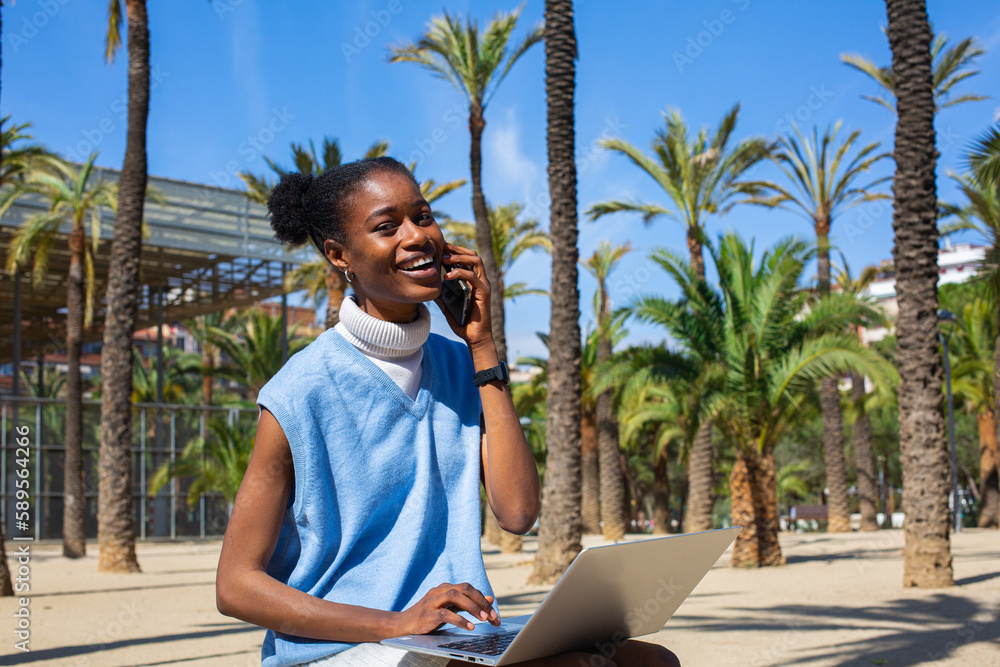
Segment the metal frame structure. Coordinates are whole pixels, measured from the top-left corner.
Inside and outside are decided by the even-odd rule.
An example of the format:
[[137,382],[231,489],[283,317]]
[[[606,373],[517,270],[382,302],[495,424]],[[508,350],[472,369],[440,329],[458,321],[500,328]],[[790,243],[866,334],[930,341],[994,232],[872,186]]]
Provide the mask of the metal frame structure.
[[[284,293],[282,281],[286,266],[315,260],[316,252],[307,247],[290,252],[274,240],[264,208],[250,201],[243,192],[151,176],[148,185],[165,200],[161,205],[147,200],[140,277],[143,287],[135,328],[153,327],[157,320],[157,291],[162,290],[164,316],[169,322],[250,303]],[[0,363],[8,363],[65,347],[66,278],[70,258],[67,241],[69,229],[67,225],[51,250],[48,272],[38,285],[33,287],[29,269],[13,278],[5,272],[0,275]],[[31,195],[19,199],[0,220],[0,255],[4,257],[17,228],[28,217],[45,209],[45,199]],[[113,214],[102,211],[101,238],[95,258],[96,293],[101,296],[106,290],[113,223]],[[85,343],[102,339],[105,307],[101,299],[95,306],[94,325],[84,333]],[[99,168],[93,177],[117,181],[120,171]]]

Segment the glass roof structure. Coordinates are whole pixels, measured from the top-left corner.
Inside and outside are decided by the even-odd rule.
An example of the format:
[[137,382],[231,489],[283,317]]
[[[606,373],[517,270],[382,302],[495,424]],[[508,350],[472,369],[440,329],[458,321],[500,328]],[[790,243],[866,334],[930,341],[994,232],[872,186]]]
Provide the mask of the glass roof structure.
[[[245,305],[284,293],[283,274],[288,267],[317,259],[317,252],[309,246],[289,251],[273,238],[265,208],[251,201],[240,191],[150,176],[149,185],[164,201],[159,204],[146,200],[145,225],[140,267],[142,290],[135,329],[156,325],[159,293],[163,295],[164,321],[170,322],[236,306]],[[65,348],[66,283],[69,264],[68,225],[64,226],[51,250],[48,270],[38,285],[33,285],[31,266],[24,267],[20,278],[21,360]],[[105,315],[104,295],[106,291],[114,216],[110,211],[102,211],[100,241],[94,260],[97,299],[92,326],[83,333],[85,342],[102,340]],[[3,271],[0,277],[0,364],[14,359],[16,278]],[[32,195],[21,198],[0,220],[0,255],[4,260],[16,230],[25,219],[46,209],[46,199]],[[97,169],[91,179],[119,180],[119,170]]]

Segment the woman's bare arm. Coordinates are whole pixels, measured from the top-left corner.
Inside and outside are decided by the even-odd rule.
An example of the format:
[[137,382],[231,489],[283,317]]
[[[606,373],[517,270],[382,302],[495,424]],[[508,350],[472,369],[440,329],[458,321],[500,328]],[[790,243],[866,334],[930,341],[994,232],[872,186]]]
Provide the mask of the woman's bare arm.
[[[509,532],[523,534],[532,527],[539,514],[539,479],[535,462],[514,407],[509,387],[500,381],[492,381],[479,388],[483,414],[482,457],[484,484],[488,499],[501,527]],[[476,370],[482,370],[496,366],[499,362],[495,346],[491,340],[489,345],[470,349]]]
[[220,612],[280,633],[321,640],[351,642],[378,641],[389,637],[427,632],[444,622],[467,628],[470,624],[454,610],[463,610],[483,619],[496,619],[491,597],[486,597],[468,584],[444,584],[429,592],[420,602],[403,612],[397,613],[326,601],[277,581],[265,571],[277,544],[283,518],[294,482],[294,471],[290,448],[281,427],[270,412],[262,410],[252,456],[235,502],[223,544],[216,580],[217,605]]

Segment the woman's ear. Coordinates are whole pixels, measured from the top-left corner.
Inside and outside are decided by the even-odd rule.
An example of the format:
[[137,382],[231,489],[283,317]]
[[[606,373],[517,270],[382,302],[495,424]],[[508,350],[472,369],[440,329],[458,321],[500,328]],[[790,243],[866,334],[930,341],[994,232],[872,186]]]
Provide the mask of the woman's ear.
[[337,269],[342,272],[346,272],[350,268],[348,263],[345,258],[346,250],[342,244],[332,239],[326,239],[324,242],[324,255],[331,264]]

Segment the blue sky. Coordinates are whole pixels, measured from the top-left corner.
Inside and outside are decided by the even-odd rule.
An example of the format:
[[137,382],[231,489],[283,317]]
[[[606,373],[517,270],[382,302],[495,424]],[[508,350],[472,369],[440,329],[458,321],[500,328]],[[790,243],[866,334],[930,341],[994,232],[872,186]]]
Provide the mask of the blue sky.
[[[289,165],[289,143],[338,136],[347,157],[358,157],[378,137],[391,141],[391,154],[405,161],[418,160],[417,178],[468,179],[468,136],[463,98],[451,85],[410,64],[387,64],[388,46],[418,39],[430,17],[443,9],[480,18],[480,25],[514,2],[451,2],[408,0],[266,2],[262,0],[201,0],[172,11],[179,3],[149,2],[153,88],[148,132],[149,168],[153,175],[241,188],[235,170],[266,171],[262,154]],[[805,130],[842,120],[846,129],[861,128],[863,142],[877,141],[891,151],[894,115],[859,96],[878,92],[874,84],[839,61],[840,52],[860,52],[888,65],[891,53],[879,27],[885,23],[885,4],[875,0],[806,3],[787,0],[735,0],[614,2],[579,0],[575,3],[578,39],[577,116],[581,256],[586,258],[603,238],[636,247],[611,278],[612,298],[620,305],[639,292],[673,292],[646,257],[653,247],[665,246],[686,254],[682,227],[664,217],[645,227],[637,216],[621,214],[588,223],[581,213],[594,202],[623,197],[667,203],[655,184],[624,159],[596,148],[598,139],[617,135],[647,150],[667,107],[679,108],[691,127],[715,126],[730,107],[742,104],[736,138],[782,132],[791,117]],[[106,0],[21,0],[3,7],[2,113],[33,124],[34,138],[67,157],[81,160],[92,150],[100,151],[99,164],[120,168],[125,142],[126,57],[123,51],[113,66],[103,62]],[[483,167],[484,190],[490,202],[525,202],[528,213],[547,225],[544,71],[544,47],[539,43],[518,62],[487,109]],[[945,173],[961,169],[964,150],[994,119],[1000,106],[1000,8],[994,0],[928,1],[933,26],[956,40],[975,34],[988,53],[978,61],[982,72],[959,88],[993,98],[944,110],[938,116],[939,196],[957,196]],[[832,238],[855,270],[892,256],[891,206],[874,204],[847,211],[834,222]],[[707,223],[711,236],[733,228],[763,247],[789,234],[812,235],[809,224],[786,212],[740,207]],[[548,328],[548,301],[529,295],[507,306],[510,358],[543,351],[533,332]],[[512,270],[511,280],[547,288],[550,262],[545,254],[524,257]],[[472,220],[469,185],[440,201],[440,208],[457,218]],[[592,321],[593,279],[581,271],[583,327]],[[516,37],[541,20],[543,1],[528,0]],[[634,325],[631,341],[660,339],[657,329]],[[872,178],[891,173],[891,161],[885,161]],[[759,176],[778,179],[776,169],[765,166]],[[447,329],[437,313],[434,330]]]

